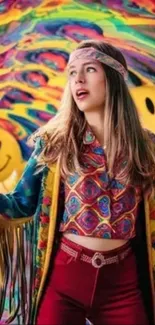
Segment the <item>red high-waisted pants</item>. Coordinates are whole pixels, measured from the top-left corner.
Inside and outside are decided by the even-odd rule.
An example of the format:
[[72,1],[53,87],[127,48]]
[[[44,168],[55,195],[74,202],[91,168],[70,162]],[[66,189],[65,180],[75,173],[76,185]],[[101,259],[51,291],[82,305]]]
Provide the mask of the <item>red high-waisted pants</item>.
[[[94,251],[83,247],[74,243],[67,239],[62,239],[61,246],[63,241],[64,247],[68,247],[66,252],[59,247],[57,251],[49,280],[44,294],[40,306],[37,319],[37,325],[86,325],[86,317],[95,325],[148,325],[148,322],[138,281],[136,262],[135,256],[132,250],[122,259],[111,264],[103,265],[101,268],[95,267],[89,262],[94,255]],[[115,259],[116,255],[121,254],[127,249],[127,244],[122,247],[115,249],[110,252],[102,253],[106,259],[112,257]],[[80,257],[85,255],[88,257],[89,263]],[[76,251],[78,256],[72,256],[72,250]],[[96,261],[94,266],[98,266],[100,260]]]

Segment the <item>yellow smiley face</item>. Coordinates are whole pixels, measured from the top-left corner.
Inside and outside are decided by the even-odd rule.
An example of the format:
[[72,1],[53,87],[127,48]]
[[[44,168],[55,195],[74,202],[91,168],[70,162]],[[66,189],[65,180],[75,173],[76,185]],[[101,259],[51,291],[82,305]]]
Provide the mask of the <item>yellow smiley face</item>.
[[20,167],[23,161],[20,148],[17,141],[10,133],[5,130],[1,128],[0,129],[0,182],[2,182],[8,178],[12,173],[15,169],[16,170],[20,169]]
[[133,88],[131,91],[132,98],[133,98],[138,110],[143,127],[155,133],[155,87],[153,86],[144,85],[142,86]]
[[149,78],[143,76],[139,73],[138,72],[131,69],[130,70],[130,77],[132,81],[135,86],[130,88],[130,92],[138,110],[138,111],[142,124],[143,127],[155,133],[155,86],[152,81],[148,79]]

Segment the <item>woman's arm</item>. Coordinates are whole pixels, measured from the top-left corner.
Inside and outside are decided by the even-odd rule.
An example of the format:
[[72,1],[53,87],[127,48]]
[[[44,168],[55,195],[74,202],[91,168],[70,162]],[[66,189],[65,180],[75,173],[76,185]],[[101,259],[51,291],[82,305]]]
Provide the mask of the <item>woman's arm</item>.
[[0,213],[3,217],[10,218],[30,217],[34,214],[37,206],[38,198],[40,190],[42,176],[42,172],[35,174],[36,170],[37,162],[37,157],[40,152],[42,147],[40,138],[39,140],[37,140],[35,148],[27,164],[23,174],[17,185],[14,190],[10,193],[5,195],[0,193]]

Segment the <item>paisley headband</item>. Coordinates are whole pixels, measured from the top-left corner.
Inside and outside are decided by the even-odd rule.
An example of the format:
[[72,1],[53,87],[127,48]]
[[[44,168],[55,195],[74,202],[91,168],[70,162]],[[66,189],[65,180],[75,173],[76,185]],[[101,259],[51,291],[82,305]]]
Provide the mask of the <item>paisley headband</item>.
[[97,60],[104,64],[109,66],[117,71],[123,76],[126,81],[127,79],[127,75],[128,75],[127,71],[122,64],[110,56],[106,54],[105,53],[95,49],[93,47],[89,47],[89,48],[76,49],[71,53],[69,58],[68,65],[69,67],[73,62],[74,60],[79,59],[92,59]]

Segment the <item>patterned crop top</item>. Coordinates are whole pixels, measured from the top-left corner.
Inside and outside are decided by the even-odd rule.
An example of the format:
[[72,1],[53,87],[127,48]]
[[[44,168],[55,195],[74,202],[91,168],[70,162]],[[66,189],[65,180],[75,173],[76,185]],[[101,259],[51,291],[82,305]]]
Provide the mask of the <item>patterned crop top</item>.
[[83,177],[77,173],[73,176],[69,176],[65,182],[64,187],[65,206],[63,215],[63,219],[60,224],[60,231],[63,232],[73,233],[79,235],[102,238],[121,239],[129,239],[135,237],[135,224],[142,198],[142,190],[138,187],[134,187],[130,185],[126,186],[121,184],[117,179],[109,179],[106,167],[106,155],[103,149],[93,133],[90,127],[88,127],[83,139],[85,146],[85,150],[83,154],[84,163],[87,169]]

